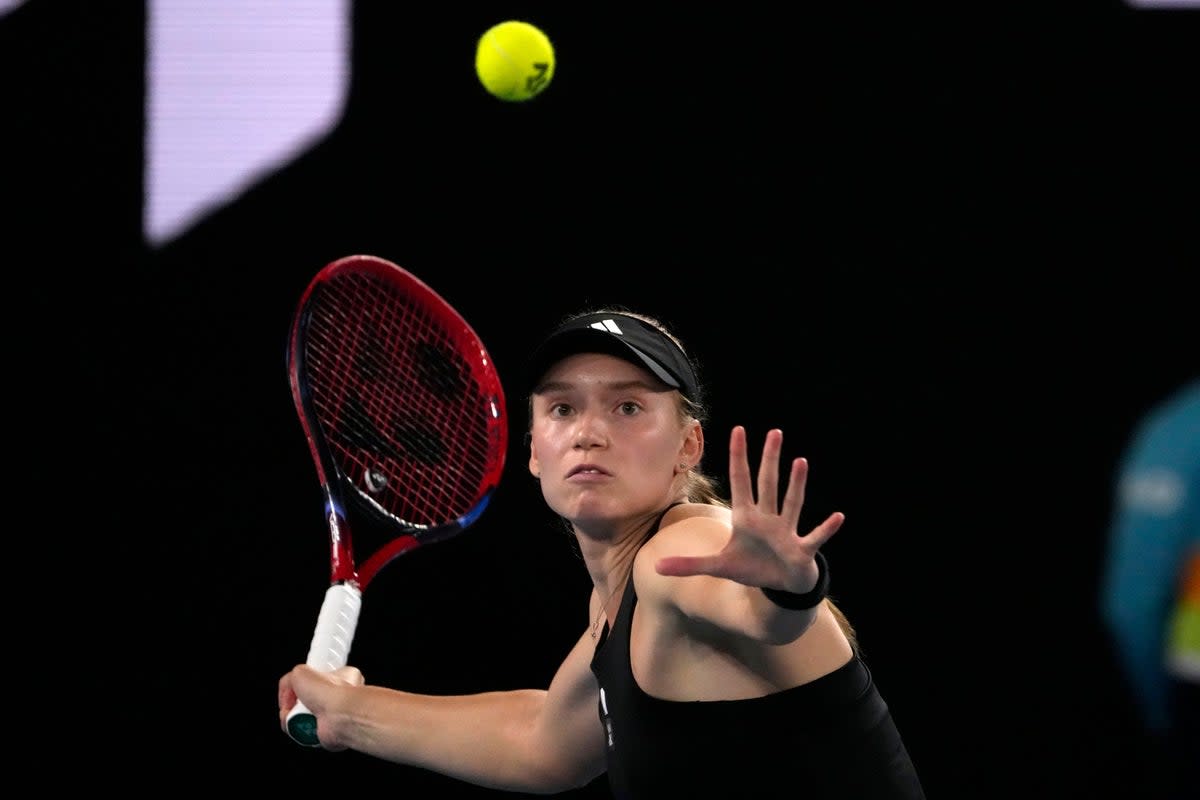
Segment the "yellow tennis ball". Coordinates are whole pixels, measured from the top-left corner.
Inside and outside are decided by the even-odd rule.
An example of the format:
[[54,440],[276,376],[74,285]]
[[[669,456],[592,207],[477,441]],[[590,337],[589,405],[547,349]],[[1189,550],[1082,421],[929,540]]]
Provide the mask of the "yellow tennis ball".
[[478,78],[489,93],[502,100],[513,102],[527,101],[544,91],[552,79],[555,71],[555,53],[549,38],[537,27],[524,21],[508,20],[497,24],[487,30],[478,41],[475,64]]

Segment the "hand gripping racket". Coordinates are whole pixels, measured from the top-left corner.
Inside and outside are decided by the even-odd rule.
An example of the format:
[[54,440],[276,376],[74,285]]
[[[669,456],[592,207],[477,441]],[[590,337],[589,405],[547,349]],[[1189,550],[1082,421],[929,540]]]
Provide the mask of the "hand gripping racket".
[[[490,356],[476,333],[450,304],[410,272],[384,259],[355,254],[327,264],[310,282],[295,313],[288,344],[288,370],[295,407],[305,433],[325,497],[325,513],[331,540],[331,581],[320,609],[306,664],[327,672],[346,665],[365,589],[381,568],[401,554],[462,532],[482,515],[501,477],[507,448],[507,415],[501,381]],[[356,561],[346,503],[367,514],[386,533],[367,558]],[[315,716],[298,701],[287,717],[287,733],[300,744],[318,746]]]

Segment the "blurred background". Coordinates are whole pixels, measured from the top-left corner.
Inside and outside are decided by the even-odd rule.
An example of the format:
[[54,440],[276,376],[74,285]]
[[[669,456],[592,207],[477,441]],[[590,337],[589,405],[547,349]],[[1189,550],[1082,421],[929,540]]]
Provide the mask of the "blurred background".
[[[282,791],[374,783],[410,796],[498,796],[410,768],[296,747],[276,725],[276,680],[305,656],[329,573],[321,495],[288,389],[284,353],[291,312],[312,275],[329,261],[355,252],[383,256],[413,270],[465,314],[507,377],[514,428],[505,482],[484,518],[464,536],[391,564],[368,593],[351,658],[371,682],[439,694],[544,685],[587,621],[588,576],[525,471],[523,398],[514,379],[532,342],[569,311],[616,302],[665,318],[702,363],[712,406],[705,468],[724,477],[728,428],[785,429],[785,455],[810,458],[809,522],[841,509],[849,520],[829,547],[834,597],[848,614],[932,797],[1010,797],[1029,790],[1070,798],[1144,786],[1150,761],[1096,610],[1116,460],[1138,416],[1198,371],[1195,288],[1200,166],[1196,119],[1200,13],[1181,4],[1090,3],[823,5],[570,3],[407,4],[342,0],[89,2],[29,0],[0,4],[9,268],[14,284],[13,464],[22,477],[16,502],[39,517],[11,558],[43,598],[30,626],[32,669],[55,686],[32,719],[52,764],[83,746],[110,759],[95,780],[221,788],[236,779]],[[559,58],[551,86],[528,104],[507,104],[486,94],[473,72],[476,40],[503,19],[529,20],[548,34]],[[89,736],[63,733],[84,705]],[[602,781],[574,795],[606,798]]]

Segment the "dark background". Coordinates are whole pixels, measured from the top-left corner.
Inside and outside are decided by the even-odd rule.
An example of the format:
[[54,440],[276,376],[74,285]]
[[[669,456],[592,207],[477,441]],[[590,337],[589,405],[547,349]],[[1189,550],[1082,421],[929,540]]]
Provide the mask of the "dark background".
[[[785,454],[810,458],[809,522],[840,508],[849,521],[829,547],[836,599],[849,615],[932,797],[1090,796],[1144,786],[1151,763],[1095,611],[1115,459],[1138,416],[1196,371],[1197,12],[1132,10],[1119,2],[789,7],[773,4],[496,3],[413,12],[407,4],[357,3],[354,13],[354,80],[346,117],[329,139],[168,245],[150,249],[141,238],[145,9],[141,3],[28,2],[0,20],[12,285],[10,416],[24,512],[37,514],[12,568],[39,593],[27,670],[52,682],[30,718],[30,734],[53,760],[86,748],[109,757],[96,780],[220,789],[237,781],[282,791],[367,782],[407,796],[494,794],[363,756],[301,750],[277,730],[276,679],[304,657],[328,574],[319,490],[286,383],[284,346],[292,309],[311,276],[332,258],[370,252],[411,268],[464,312],[510,382],[535,337],[567,312],[603,302],[627,304],[668,320],[703,363],[713,409],[705,467],[723,477],[729,426],[785,429]],[[509,386],[514,432],[506,482],[486,516],[466,536],[393,563],[367,595],[352,658],[372,682],[439,694],[544,685],[586,621],[587,574],[526,476],[519,386]],[[474,41],[488,26],[507,17],[532,20],[553,38],[560,62],[552,86],[532,103],[509,106],[484,95],[473,74]],[[606,797],[602,782],[577,795]]]

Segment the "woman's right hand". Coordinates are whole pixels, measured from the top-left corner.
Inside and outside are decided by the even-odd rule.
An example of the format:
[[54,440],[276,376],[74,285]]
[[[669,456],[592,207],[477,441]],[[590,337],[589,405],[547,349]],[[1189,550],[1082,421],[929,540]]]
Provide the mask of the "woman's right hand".
[[347,687],[356,687],[364,685],[365,681],[361,672],[353,666],[346,666],[330,672],[319,671],[305,664],[300,664],[280,678],[278,686],[278,708],[281,728],[287,732],[287,716],[299,699],[317,719],[318,738],[323,748],[333,751],[345,750],[348,746],[338,740],[336,726],[330,723],[340,696]]

